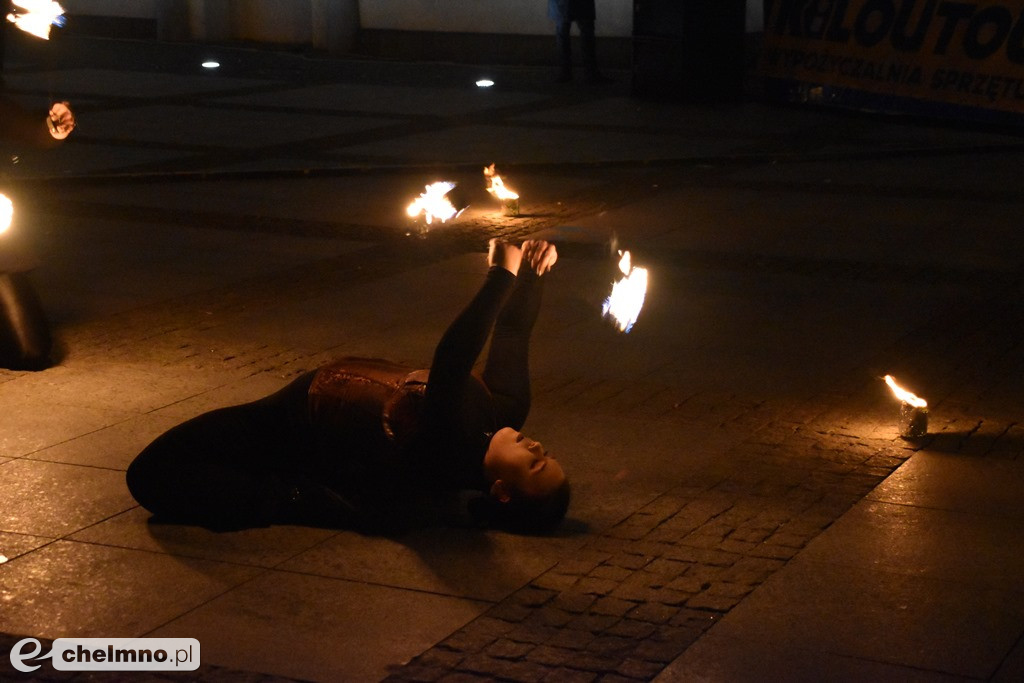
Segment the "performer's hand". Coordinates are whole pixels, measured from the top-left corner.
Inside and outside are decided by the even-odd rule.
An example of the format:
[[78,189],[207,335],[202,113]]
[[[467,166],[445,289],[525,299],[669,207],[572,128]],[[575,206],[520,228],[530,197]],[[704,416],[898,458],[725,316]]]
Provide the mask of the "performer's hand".
[[52,105],[48,114],[48,119],[47,124],[51,135],[54,139],[63,140],[67,138],[75,128],[76,124],[75,118],[69,106],[69,102],[57,102]]
[[526,240],[522,246],[523,258],[538,275],[542,275],[551,269],[557,261],[558,255],[555,245],[543,240]]
[[493,266],[500,266],[508,271],[517,276],[523,256],[522,250],[515,245],[500,241],[494,237],[489,241],[488,265]]

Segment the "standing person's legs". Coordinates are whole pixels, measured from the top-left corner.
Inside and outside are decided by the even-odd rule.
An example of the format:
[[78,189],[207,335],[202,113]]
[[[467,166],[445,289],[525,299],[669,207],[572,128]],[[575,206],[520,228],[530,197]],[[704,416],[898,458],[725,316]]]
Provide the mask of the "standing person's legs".
[[8,23],[7,18],[10,8],[10,4],[9,0],[0,0],[0,90],[3,90],[3,79],[5,48],[5,42],[4,38],[7,30],[6,25]]
[[559,70],[557,80],[560,82],[569,82],[572,78],[572,53],[570,33],[572,22],[564,19],[558,19],[556,23],[555,31],[556,35],[556,45]]
[[600,74],[597,61],[596,52],[595,22],[592,20],[587,21],[577,21],[581,36],[581,46],[586,79],[590,82],[602,82],[606,79]]

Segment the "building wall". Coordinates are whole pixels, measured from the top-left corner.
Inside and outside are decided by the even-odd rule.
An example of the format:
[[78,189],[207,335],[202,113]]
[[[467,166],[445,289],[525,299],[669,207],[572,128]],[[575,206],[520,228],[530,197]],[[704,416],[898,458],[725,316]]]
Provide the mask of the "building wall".
[[[359,28],[374,31],[446,32],[454,33],[539,36],[551,34],[546,0],[61,0],[69,17],[79,15],[153,20],[158,26],[161,37],[204,40],[244,40],[288,44],[309,44],[339,49],[350,46]],[[598,36],[628,38],[632,32],[633,0],[596,0]],[[763,26],[763,0],[745,0],[747,4],[747,31],[760,31]]]
[[[551,21],[547,18],[547,0],[471,0],[460,2],[453,0],[365,0],[359,4],[362,27],[368,29],[471,33],[545,35],[551,32]],[[632,0],[596,0],[597,20],[596,24],[598,35],[613,36],[630,36],[632,29]]]

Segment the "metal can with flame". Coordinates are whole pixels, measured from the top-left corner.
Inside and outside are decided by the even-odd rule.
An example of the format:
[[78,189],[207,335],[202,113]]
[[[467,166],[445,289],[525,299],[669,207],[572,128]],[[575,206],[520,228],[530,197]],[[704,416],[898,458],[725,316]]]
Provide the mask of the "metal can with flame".
[[919,438],[925,436],[928,431],[928,409],[926,406],[922,407],[917,407],[903,401],[900,407],[898,426],[900,436],[906,438]]

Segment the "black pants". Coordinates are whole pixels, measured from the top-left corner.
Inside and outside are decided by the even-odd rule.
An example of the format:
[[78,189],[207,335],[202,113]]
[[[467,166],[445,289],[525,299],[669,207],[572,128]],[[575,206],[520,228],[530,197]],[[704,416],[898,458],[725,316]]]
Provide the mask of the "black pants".
[[[127,470],[127,484],[134,498],[160,521],[194,524],[216,529],[232,529],[280,523],[352,528],[375,533],[399,532],[406,522],[401,511],[382,507],[363,509],[338,495],[318,458],[308,407],[308,393],[316,371],[301,376],[279,391],[258,401],[207,412],[169,430],[144,449]],[[529,338],[540,304],[540,285],[516,288],[497,317],[483,374],[500,424],[521,427],[530,409],[528,354]],[[536,277],[525,272],[524,281]]]
[[285,523],[347,527],[351,514],[344,501],[323,486],[310,480],[302,470],[304,449],[310,448],[306,406],[308,390],[315,372],[307,372],[271,396],[250,403],[213,410],[174,427],[151,443],[129,466],[126,477],[130,492],[141,505],[154,514],[155,521],[196,524],[220,530]]
[[[592,76],[597,74],[596,42],[594,21],[578,20],[574,23],[579,27],[584,68],[587,74]],[[560,69],[565,74],[571,73],[572,65],[571,28],[573,21],[561,20],[556,23],[556,44]]]

